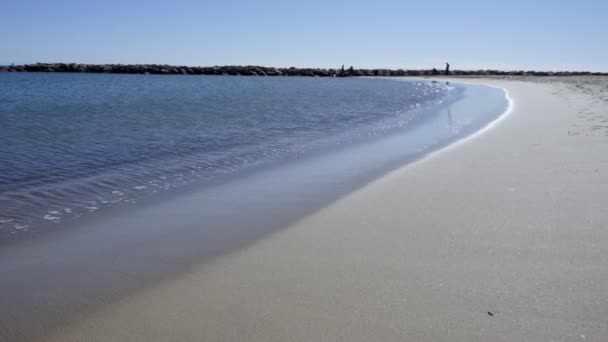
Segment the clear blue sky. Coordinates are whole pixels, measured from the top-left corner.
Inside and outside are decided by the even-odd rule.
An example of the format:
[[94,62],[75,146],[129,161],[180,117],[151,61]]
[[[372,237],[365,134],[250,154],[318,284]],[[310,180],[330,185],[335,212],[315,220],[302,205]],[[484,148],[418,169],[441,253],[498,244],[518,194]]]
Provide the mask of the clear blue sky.
[[448,60],[454,68],[543,69],[559,69],[608,71],[608,1],[600,0],[561,1],[534,0],[388,1],[275,0],[225,1],[95,0],[2,0],[0,8],[0,31],[2,35],[0,63],[67,62],[92,63],[157,63],[195,65],[244,65],[338,67],[342,64],[364,67],[415,68],[441,67]]

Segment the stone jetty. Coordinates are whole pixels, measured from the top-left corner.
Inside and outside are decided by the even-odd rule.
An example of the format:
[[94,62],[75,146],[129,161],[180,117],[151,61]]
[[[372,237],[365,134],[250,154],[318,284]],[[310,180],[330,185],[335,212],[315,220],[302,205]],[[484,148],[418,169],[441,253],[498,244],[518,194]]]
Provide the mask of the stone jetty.
[[[433,70],[375,69],[355,69],[351,67],[347,69],[340,68],[336,69],[306,68],[280,68],[257,66],[214,66],[210,67],[192,66],[181,66],[150,64],[88,64],[66,63],[35,63],[37,64],[16,65],[1,67],[0,71],[13,72],[64,72],[132,74],[201,75],[229,75],[252,76],[292,76],[325,77],[387,76],[428,76],[433,75]],[[559,71],[555,72],[539,71],[512,71],[490,70],[452,70],[449,74],[459,76],[463,75],[480,76],[492,75],[503,76],[507,75],[518,76],[567,76],[590,75],[608,75],[608,73],[588,72],[577,72]]]

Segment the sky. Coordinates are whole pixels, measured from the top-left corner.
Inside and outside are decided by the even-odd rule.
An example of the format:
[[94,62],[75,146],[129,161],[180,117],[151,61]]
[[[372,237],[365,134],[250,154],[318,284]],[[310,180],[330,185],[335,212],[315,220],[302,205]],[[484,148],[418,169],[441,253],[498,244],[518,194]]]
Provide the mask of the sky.
[[172,1],[108,0],[1,0],[0,5],[0,64],[48,62],[103,63],[149,63],[200,66],[221,65],[248,65],[338,68],[343,64],[357,68],[443,68],[445,62],[450,62],[452,69],[573,70],[608,71],[608,1],[600,0],[509,0],[499,1],[463,0],[427,1],[389,0],[364,1],[318,0],[235,0],[213,1],[176,0]]

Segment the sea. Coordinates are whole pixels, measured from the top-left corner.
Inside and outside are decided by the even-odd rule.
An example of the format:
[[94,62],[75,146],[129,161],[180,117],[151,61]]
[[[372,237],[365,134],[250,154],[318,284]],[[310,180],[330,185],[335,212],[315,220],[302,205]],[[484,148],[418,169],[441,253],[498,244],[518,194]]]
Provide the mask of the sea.
[[290,165],[308,165],[289,185],[289,189],[317,189],[321,192],[345,193],[387,172],[475,133],[501,116],[510,104],[503,90],[484,86],[426,80],[366,78],[261,77],[172,75],[135,75],[56,73],[6,73],[0,73],[0,241],[55,231],[94,216],[130,207],[193,189],[201,191]]

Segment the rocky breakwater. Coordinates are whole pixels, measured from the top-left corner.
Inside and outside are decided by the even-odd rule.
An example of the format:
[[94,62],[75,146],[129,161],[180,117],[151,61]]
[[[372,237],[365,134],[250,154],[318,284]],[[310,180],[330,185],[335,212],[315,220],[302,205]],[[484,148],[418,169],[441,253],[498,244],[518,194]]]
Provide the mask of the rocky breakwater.
[[8,67],[4,70],[12,72],[72,72],[95,73],[138,74],[172,74],[195,75],[229,75],[252,76],[308,76],[331,77],[338,77],[355,76],[352,71],[346,71],[331,69],[303,68],[279,68],[256,66],[224,66],[202,67],[162,65],[154,64],[97,64],[55,63],[35,63],[37,64],[17,65]]
[[[257,66],[221,66],[203,67],[162,65],[154,64],[88,64],[66,63],[38,63],[34,64],[3,66],[0,71],[17,72],[69,72],[92,73],[141,74],[225,75],[256,76],[296,76],[319,77],[338,77],[379,76],[387,77],[396,76],[431,76],[437,73],[432,70],[377,69],[355,69],[351,67],[347,69],[342,68],[336,69],[306,68],[280,68]],[[511,71],[489,70],[452,70],[449,75],[462,76],[566,76],[589,75],[608,75],[608,73],[578,72],[561,71],[557,72],[537,71]]]

